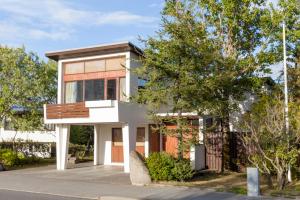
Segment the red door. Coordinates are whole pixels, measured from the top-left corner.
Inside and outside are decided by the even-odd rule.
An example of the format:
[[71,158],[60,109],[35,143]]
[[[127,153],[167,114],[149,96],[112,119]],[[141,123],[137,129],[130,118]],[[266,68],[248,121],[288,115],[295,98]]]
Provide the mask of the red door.
[[158,130],[154,130],[156,129],[154,127],[150,125],[149,128],[149,149],[150,153],[155,152],[159,152],[160,150],[160,135]]
[[122,163],[124,162],[123,149],[122,129],[120,128],[113,128],[112,131],[112,155],[111,159],[113,161],[111,162]]

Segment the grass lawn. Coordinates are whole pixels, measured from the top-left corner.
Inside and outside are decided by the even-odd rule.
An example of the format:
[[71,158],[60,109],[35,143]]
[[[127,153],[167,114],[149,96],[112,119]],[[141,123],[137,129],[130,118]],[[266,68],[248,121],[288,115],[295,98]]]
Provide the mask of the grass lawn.
[[[161,184],[184,186],[194,187],[207,188],[215,189],[216,191],[223,192],[223,191],[230,192],[238,194],[247,195],[247,178],[245,173],[227,172],[222,173],[224,174],[217,173],[210,171],[207,171],[196,174],[192,180],[184,182],[168,181],[170,182],[158,182]],[[300,195],[300,181],[295,181],[291,184],[288,185],[284,191],[279,191],[275,189],[269,189],[267,185],[267,181],[265,177],[261,176],[261,191],[262,195],[267,196],[272,196],[292,198],[299,197]],[[274,186],[276,186],[276,180],[273,181]]]

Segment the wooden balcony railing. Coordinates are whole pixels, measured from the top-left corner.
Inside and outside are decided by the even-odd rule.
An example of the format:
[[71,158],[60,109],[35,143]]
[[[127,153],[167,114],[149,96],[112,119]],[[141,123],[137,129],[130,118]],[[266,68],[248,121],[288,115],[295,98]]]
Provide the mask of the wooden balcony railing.
[[46,105],[46,118],[49,119],[53,119],[72,118],[82,118],[89,117],[89,109],[85,107],[85,103],[83,102],[79,102],[81,103],[60,104],[50,104]]

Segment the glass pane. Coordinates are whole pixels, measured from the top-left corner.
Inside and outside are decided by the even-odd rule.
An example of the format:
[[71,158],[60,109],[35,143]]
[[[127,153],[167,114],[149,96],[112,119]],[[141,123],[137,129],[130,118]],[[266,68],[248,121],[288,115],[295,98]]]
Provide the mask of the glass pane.
[[137,128],[137,136],[136,141],[138,145],[139,143],[139,146],[144,146],[145,138],[145,128],[143,127],[139,128]]
[[124,70],[125,68],[124,69],[125,63],[125,58],[123,57],[118,57],[116,58],[112,58],[106,59],[106,71],[120,70]]
[[126,101],[126,81],[125,77],[121,78],[120,77],[119,89],[119,93],[120,101]]
[[123,144],[122,133],[122,129],[120,128],[113,128],[112,131],[112,142],[114,146],[122,146]]
[[85,83],[85,101],[102,100],[104,99],[104,79],[99,79],[97,80],[86,80]]
[[88,72],[92,72],[105,71],[105,60],[92,60],[94,61],[89,61],[85,62],[85,70],[86,74]]
[[65,74],[73,74],[84,73],[84,63],[82,62],[78,62],[74,63],[66,63],[65,66]]
[[65,103],[71,103],[82,102],[83,100],[83,81],[76,81],[72,82],[66,82],[65,85]]
[[110,79],[112,80],[107,80],[107,99],[110,100],[116,100],[116,79]]

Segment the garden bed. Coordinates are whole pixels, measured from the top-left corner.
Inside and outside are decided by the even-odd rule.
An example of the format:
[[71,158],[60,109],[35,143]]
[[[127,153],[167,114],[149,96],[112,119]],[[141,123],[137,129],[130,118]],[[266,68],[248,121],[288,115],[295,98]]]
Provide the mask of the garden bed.
[[[155,183],[159,184],[181,186],[207,188],[214,189],[219,192],[230,192],[243,195],[247,195],[247,177],[245,173],[227,172],[222,173],[218,173],[211,171],[206,170],[196,174],[191,180],[183,182],[171,181],[160,181]],[[267,179],[262,175],[260,185],[261,183],[261,194],[264,196],[282,197],[291,198],[295,198],[300,196],[300,181],[295,179],[295,181],[287,186],[285,190],[281,191],[274,189],[269,189],[267,183]],[[276,187],[276,183],[274,179],[274,188]]]

